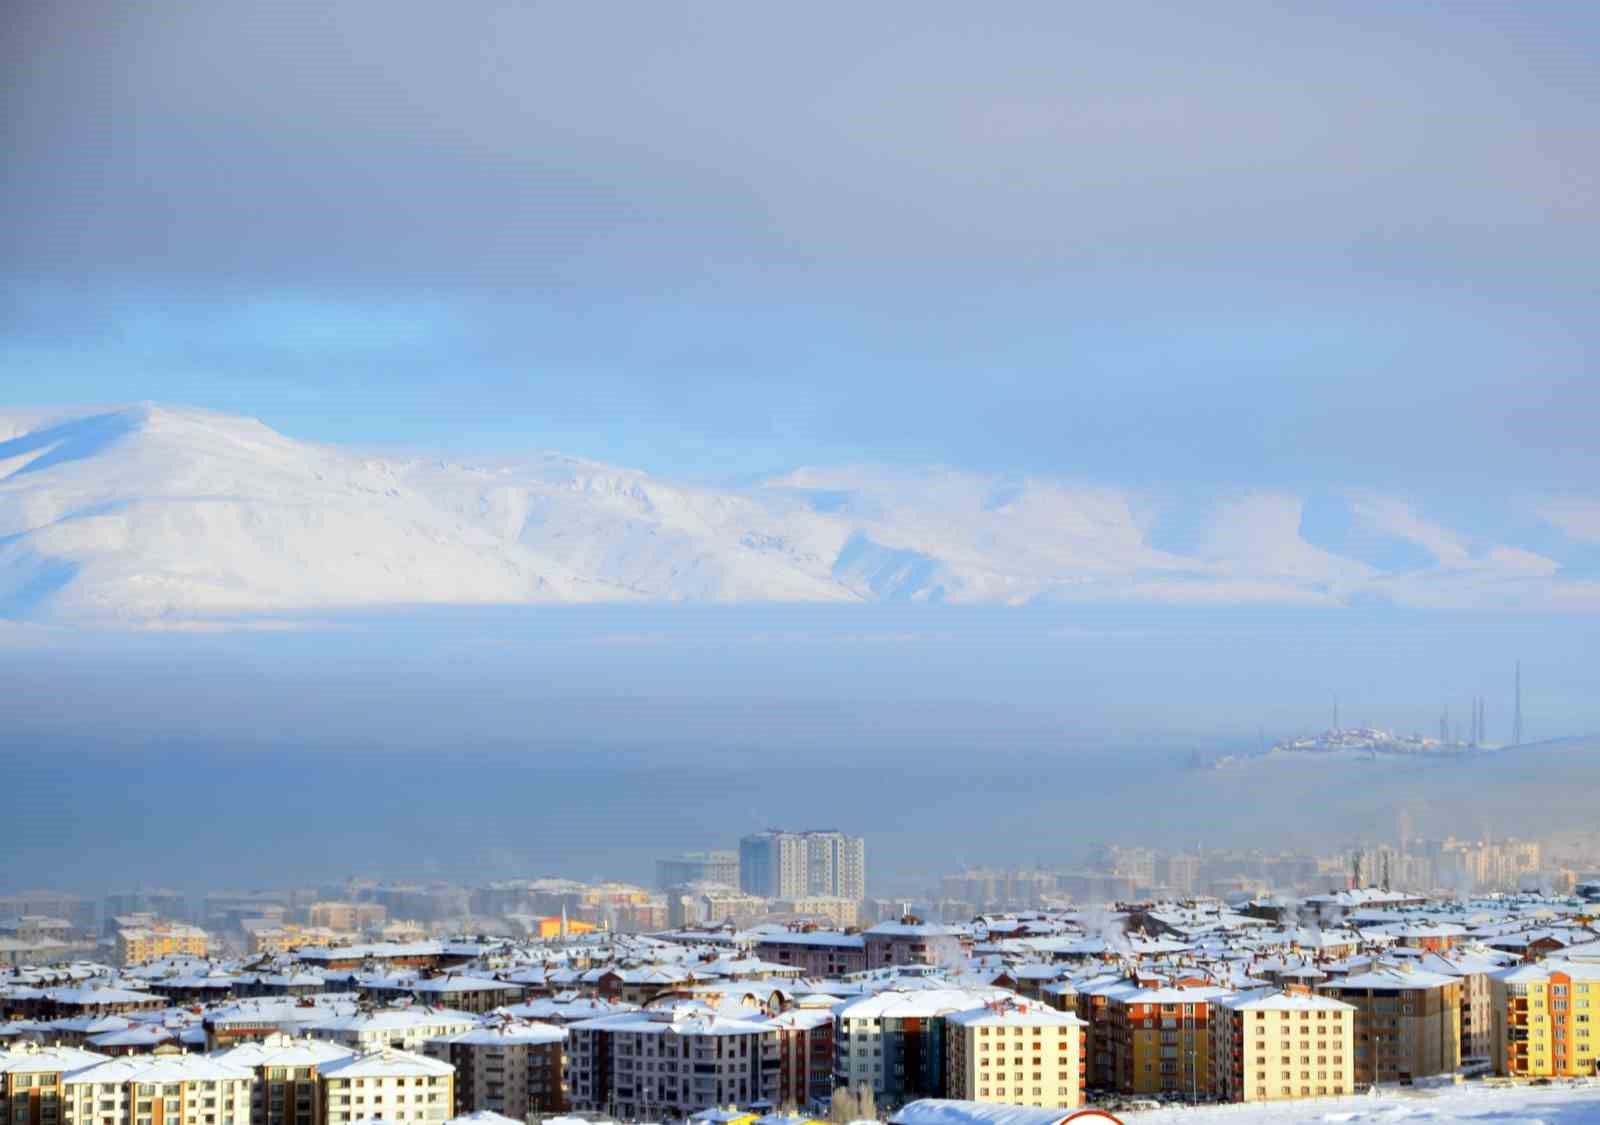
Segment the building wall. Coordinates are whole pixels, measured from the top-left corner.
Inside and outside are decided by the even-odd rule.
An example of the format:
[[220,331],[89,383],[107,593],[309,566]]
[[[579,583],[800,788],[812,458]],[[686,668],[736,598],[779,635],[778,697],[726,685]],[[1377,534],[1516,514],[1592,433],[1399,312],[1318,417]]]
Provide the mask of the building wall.
[[1591,1018],[1600,1008],[1600,981],[1576,980],[1566,971],[1551,971],[1540,979],[1509,983],[1498,979],[1493,980],[1491,1005],[1494,1020],[1493,1061],[1498,1073],[1516,1077],[1554,1077],[1595,1075],[1600,1056]]
[[132,966],[169,956],[184,955],[203,957],[208,953],[208,937],[202,929],[180,924],[171,924],[157,927],[119,930],[116,936],[116,952],[120,965]]
[[1078,1025],[990,1026],[964,1026],[952,1023],[946,1027],[948,1057],[946,1069],[948,1098],[1003,1104],[1071,1108],[1083,1105],[1082,1030]]
[[344,1078],[333,1075],[325,1079],[324,1099],[325,1115],[322,1125],[343,1125],[379,1117],[396,1125],[424,1125],[447,1120],[452,1116],[454,1103],[454,1080],[452,1076],[434,1075],[401,1075],[381,1077]]
[[753,949],[754,956],[773,963],[798,967],[807,977],[832,977],[864,970],[867,966],[865,945],[858,939],[850,943],[837,945],[812,942],[788,942],[779,936],[759,942]]
[[113,1084],[115,1088],[107,1091],[102,1084],[91,1079],[74,1081],[70,1075],[63,1080],[64,1125],[196,1125],[251,1125],[251,1080],[208,1079],[146,1083],[134,1081]]
[[463,1044],[444,1041],[426,1044],[425,1053],[455,1066],[454,1111],[458,1116],[484,1109],[523,1121],[531,1113],[552,1114],[565,1112],[567,1105],[563,1075],[565,1058],[562,1043]]
[[42,1064],[40,1070],[24,1073],[18,1070],[11,1073],[0,1072],[0,1125],[58,1125],[62,1118],[63,1110],[61,1099],[61,1071],[44,1068]]
[[572,1107],[577,1111],[601,1112],[631,1120],[657,1120],[664,1116],[682,1116],[713,1105],[746,1105],[763,1100],[776,1104],[780,1093],[780,1063],[777,1030],[746,1034],[680,1034],[664,1031],[643,1031],[574,1028],[569,1043],[569,1085]]
[[1461,1065],[1461,982],[1445,986],[1421,989],[1349,989],[1335,982],[1319,987],[1318,992],[1356,1006],[1354,1080],[1358,1088],[1377,1083],[1408,1083],[1416,1078],[1452,1073]]
[[1205,999],[1166,1004],[1136,1002],[1124,1004],[1113,998],[1108,1005],[1109,1048],[1116,1089],[1125,1094],[1169,1094],[1197,1100],[1209,1089],[1210,1056],[1209,1005]]
[[1233,1011],[1221,1007],[1212,1022],[1213,1053],[1212,1092],[1217,1100],[1231,1102],[1274,1101],[1354,1093],[1354,1013],[1348,1010],[1316,1011],[1251,1010]]

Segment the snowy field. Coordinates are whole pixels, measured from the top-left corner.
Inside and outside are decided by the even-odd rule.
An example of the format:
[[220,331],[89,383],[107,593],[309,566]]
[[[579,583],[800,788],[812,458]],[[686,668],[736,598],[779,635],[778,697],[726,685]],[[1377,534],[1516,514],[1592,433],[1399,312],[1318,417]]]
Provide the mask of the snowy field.
[[1173,1121],[1196,1125],[1263,1125],[1281,1123],[1406,1123],[1496,1125],[1600,1125],[1600,1085],[1501,1088],[1469,1085],[1329,1099],[1317,1099],[1285,1105],[1176,1108],[1121,1114],[1128,1125],[1164,1125]]

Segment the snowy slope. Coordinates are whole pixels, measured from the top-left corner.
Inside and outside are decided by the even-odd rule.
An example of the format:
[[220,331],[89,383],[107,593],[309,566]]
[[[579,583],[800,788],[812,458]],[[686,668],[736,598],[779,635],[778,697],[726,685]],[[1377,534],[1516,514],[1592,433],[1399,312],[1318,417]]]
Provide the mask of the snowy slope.
[[1038,478],[856,467],[809,467],[739,488],[695,485],[554,453],[491,462],[368,454],[288,439],[253,420],[182,407],[135,407],[0,411],[0,616],[129,621],[383,605],[678,600],[708,602],[841,601],[1258,603],[1339,606],[1367,601],[1453,608],[1600,609],[1595,501],[1582,496],[1530,497],[1465,528],[1399,497],[1352,491],[1307,497],[1268,488],[1194,497]]
[[1322,1123],[1345,1125],[1372,1125],[1398,1122],[1437,1125],[1600,1125],[1600,1086],[1523,1087],[1494,1089],[1474,1083],[1451,1087],[1383,1092],[1376,1096],[1365,1095],[1256,1106],[1246,1105],[1167,1109],[1120,1114],[1127,1125],[1303,1125]]

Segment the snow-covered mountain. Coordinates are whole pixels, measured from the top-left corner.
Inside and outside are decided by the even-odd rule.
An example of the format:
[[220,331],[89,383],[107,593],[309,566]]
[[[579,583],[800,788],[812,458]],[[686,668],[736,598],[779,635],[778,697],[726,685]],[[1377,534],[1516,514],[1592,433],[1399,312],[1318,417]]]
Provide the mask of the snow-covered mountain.
[[1340,606],[1378,601],[1411,607],[1600,610],[1600,499],[1579,495],[1530,497],[1476,509],[1469,527],[1400,496],[1347,490],[1307,495],[1269,488],[1197,495],[1038,478],[856,467],[806,468],[738,488],[690,484],[553,453],[482,461],[375,455],[288,439],[254,420],[187,408],[141,405],[110,409],[0,411],[0,617],[135,621],[389,605],[629,601],[775,602],[911,600],[1004,603],[1115,602]]

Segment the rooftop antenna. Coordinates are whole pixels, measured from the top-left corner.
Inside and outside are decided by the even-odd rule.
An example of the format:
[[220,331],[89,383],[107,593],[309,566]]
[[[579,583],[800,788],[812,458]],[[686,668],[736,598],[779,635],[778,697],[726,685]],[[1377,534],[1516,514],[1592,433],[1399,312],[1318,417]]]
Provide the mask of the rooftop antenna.
[[1513,745],[1521,745],[1523,738],[1522,692],[1521,685],[1521,664],[1519,659],[1515,666],[1515,702],[1511,741]]

